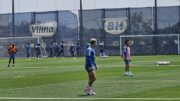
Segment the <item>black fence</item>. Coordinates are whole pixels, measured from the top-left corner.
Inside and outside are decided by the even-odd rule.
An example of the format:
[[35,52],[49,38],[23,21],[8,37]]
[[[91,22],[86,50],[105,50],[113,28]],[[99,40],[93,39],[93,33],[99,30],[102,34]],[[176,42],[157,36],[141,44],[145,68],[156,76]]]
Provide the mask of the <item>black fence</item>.
[[[32,36],[32,35],[29,29],[29,25],[36,23],[40,23],[50,21],[57,21],[57,32],[53,37],[43,38],[46,45],[47,51],[51,42],[58,42],[62,41],[69,42],[74,42],[75,44],[80,41],[81,49],[81,53],[84,54],[84,50],[87,43],[91,38],[97,38],[98,43],[103,41],[105,46],[105,50],[108,55],[119,55],[120,51],[120,35],[141,35],[164,34],[180,34],[180,6],[176,6],[172,7],[157,7],[157,22],[155,22],[154,9],[153,7],[141,8],[132,8],[110,9],[96,9],[92,10],[72,11],[62,11],[42,12],[20,13],[15,14],[15,33],[14,37]],[[106,18],[126,18],[127,23],[127,27],[126,31],[120,34],[110,34],[104,30],[105,25],[104,24]],[[7,37],[11,36],[11,14],[0,14],[0,37]],[[163,53],[168,54],[176,54],[177,50],[169,52],[171,50],[165,49],[167,50],[163,50]],[[154,33],[154,24],[157,23],[157,33]],[[171,49],[172,48],[178,48],[173,46],[169,45]],[[151,44],[156,44],[155,39]],[[132,48],[138,48],[137,46]],[[142,54],[139,51],[138,54]],[[96,53],[99,54],[99,51]],[[80,28],[80,24],[82,24],[81,26]],[[157,53],[160,54],[162,53]]]

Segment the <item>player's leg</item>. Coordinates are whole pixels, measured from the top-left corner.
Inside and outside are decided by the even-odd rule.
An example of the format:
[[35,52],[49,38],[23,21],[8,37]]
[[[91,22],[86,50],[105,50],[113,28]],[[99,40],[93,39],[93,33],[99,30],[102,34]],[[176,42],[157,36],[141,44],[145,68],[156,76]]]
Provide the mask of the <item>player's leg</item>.
[[125,76],[133,76],[133,75],[130,70],[130,60],[126,60],[125,58],[124,62],[125,60],[125,66],[126,64],[125,69]]
[[61,55],[61,51],[59,49],[57,52],[57,57],[60,57]]
[[70,54],[71,52],[71,57],[73,57],[73,53],[71,49]]
[[62,53],[62,51],[61,49],[58,53],[58,57],[61,57]]
[[129,61],[126,59],[124,59],[125,65],[125,76],[129,76]]
[[89,86],[92,86],[94,82],[96,79],[96,75],[94,70],[92,70],[88,73],[89,79],[89,83],[88,81]]
[[133,75],[131,71],[130,70],[130,66],[131,60],[128,60],[128,64],[129,68],[128,66],[129,70],[129,76],[133,76],[134,74]]
[[28,57],[30,58],[30,54],[31,54],[29,51]]
[[73,58],[74,56],[74,50],[73,52]]
[[27,52],[27,55],[26,55],[28,59],[28,50]]
[[102,55],[101,48],[99,54],[101,58]]
[[88,80],[87,93],[89,95],[94,95],[97,94],[93,92],[92,87],[92,86],[96,79],[96,75],[94,70],[92,70],[88,72],[89,82]]
[[80,51],[78,51],[78,57],[80,57]]
[[41,58],[41,51],[39,51],[39,58]]
[[28,49],[27,51],[27,58],[29,58]]
[[61,53],[61,55],[60,56],[64,58],[64,50],[62,48]]
[[38,50],[36,56],[38,59]]
[[38,51],[37,56],[38,60],[40,57],[40,51]]
[[14,54],[12,58],[13,60],[13,68],[15,65],[15,56]]
[[8,67],[10,67],[10,64],[12,59],[12,55],[10,55],[9,60]]
[[64,50],[62,50],[62,56],[64,59]]
[[29,55],[31,54],[27,53],[27,57],[29,60]]
[[27,57],[29,60],[30,58],[30,52],[28,52]]
[[78,49],[76,52],[76,58],[79,58],[80,57],[80,53]]
[[30,52],[31,56],[32,58],[34,54],[34,49],[32,47],[31,50],[31,54]]

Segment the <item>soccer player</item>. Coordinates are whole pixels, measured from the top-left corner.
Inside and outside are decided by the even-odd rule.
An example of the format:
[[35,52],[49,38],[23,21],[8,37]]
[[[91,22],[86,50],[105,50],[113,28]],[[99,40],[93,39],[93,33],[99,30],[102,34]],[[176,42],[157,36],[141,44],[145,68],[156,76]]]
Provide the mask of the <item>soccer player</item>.
[[31,48],[29,41],[26,45],[27,57],[30,61]]
[[53,45],[53,47],[52,47],[54,51],[54,58],[58,57],[59,53],[59,46],[57,42],[54,42]]
[[99,47],[100,57],[105,56],[104,49],[104,42],[103,41],[99,43]]
[[70,46],[70,50],[69,50],[71,54],[72,57],[74,57],[75,47],[74,43],[72,42]]
[[31,57],[35,56],[34,55],[34,50],[35,46],[32,40],[30,43],[31,53]]
[[130,69],[131,56],[130,49],[130,45],[129,40],[125,40],[125,44],[123,48],[123,52],[122,57],[124,59],[125,65],[125,76],[133,76],[133,75],[130,70],[129,67]]
[[36,55],[39,60],[41,56],[40,45],[38,42],[35,47],[37,55]]
[[92,86],[96,79],[96,75],[95,70],[97,70],[97,67],[95,62],[95,58],[96,52],[95,53],[96,40],[92,40],[90,41],[90,45],[86,50],[86,59],[85,68],[88,74],[89,79],[88,84],[85,90],[85,93],[90,96],[93,95],[97,94],[94,92],[93,93]]
[[61,56],[61,54],[64,58],[64,42],[63,40],[60,44],[60,52],[59,56]]
[[76,57],[79,58],[80,56],[80,45],[81,44],[77,43],[76,48]]
[[54,56],[54,46],[52,42],[50,45],[50,58],[53,58]]
[[59,42],[57,43],[56,44],[56,48],[55,48],[57,55],[55,56],[60,57],[61,53],[61,46]]
[[17,50],[16,46],[13,44],[9,46],[8,51],[9,55],[10,59],[9,57],[9,62],[8,67],[10,67],[11,61],[12,59],[13,61],[13,68],[15,65],[15,57]]

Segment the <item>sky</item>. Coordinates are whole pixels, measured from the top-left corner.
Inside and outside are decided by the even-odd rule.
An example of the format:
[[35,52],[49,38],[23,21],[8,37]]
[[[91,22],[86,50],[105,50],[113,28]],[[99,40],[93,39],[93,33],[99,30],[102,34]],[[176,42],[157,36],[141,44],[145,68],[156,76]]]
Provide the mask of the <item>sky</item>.
[[[79,8],[79,0],[15,0],[15,11],[16,13],[27,12],[40,12],[47,11],[64,10],[72,10],[77,11]],[[93,9],[110,8],[116,8],[139,7],[153,7],[154,5],[154,0],[82,0],[83,2],[83,9]],[[0,14],[7,13],[11,13],[12,6],[12,0],[0,0]],[[180,4],[180,0],[157,0],[158,2],[158,6],[179,6]]]

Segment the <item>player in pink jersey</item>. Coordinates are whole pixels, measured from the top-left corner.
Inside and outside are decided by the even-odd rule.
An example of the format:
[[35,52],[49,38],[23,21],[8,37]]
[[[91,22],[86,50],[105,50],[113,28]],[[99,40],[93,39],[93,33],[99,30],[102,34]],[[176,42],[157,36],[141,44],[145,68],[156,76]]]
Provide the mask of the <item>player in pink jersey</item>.
[[125,64],[125,76],[133,76],[133,75],[130,70],[129,68],[130,68],[131,57],[131,53],[129,40],[125,40],[125,44],[123,48],[123,55],[122,56],[124,60]]

